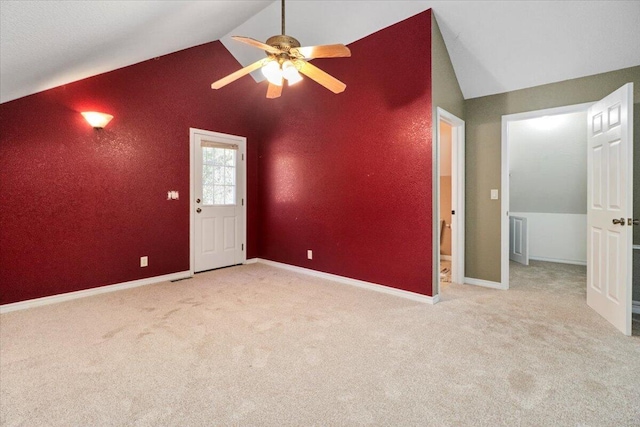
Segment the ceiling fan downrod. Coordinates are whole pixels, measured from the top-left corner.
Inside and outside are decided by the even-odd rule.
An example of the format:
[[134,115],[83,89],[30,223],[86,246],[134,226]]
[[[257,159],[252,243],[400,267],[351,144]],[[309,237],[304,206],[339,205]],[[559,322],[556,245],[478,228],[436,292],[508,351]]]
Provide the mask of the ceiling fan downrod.
[[281,34],[283,35],[287,34],[285,32],[285,0],[282,0],[281,3]]

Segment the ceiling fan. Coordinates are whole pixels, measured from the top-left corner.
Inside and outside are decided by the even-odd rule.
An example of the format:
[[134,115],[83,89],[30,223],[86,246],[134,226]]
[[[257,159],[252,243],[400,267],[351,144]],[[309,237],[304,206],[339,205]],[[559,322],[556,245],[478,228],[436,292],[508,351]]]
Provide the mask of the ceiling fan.
[[266,51],[267,57],[259,60],[229,75],[218,80],[211,85],[212,89],[218,89],[230,83],[251,72],[261,68],[269,83],[266,98],[276,98],[281,96],[284,80],[290,86],[302,80],[300,73],[308,77],[335,93],[342,93],[346,87],[344,83],[318,68],[307,61],[308,59],[321,58],[350,57],[351,53],[348,47],[342,44],[337,44],[301,47],[299,41],[292,37],[285,34],[285,1],[281,0],[282,14],[282,34],[273,36],[266,40],[266,44],[248,37],[232,36],[233,39]]

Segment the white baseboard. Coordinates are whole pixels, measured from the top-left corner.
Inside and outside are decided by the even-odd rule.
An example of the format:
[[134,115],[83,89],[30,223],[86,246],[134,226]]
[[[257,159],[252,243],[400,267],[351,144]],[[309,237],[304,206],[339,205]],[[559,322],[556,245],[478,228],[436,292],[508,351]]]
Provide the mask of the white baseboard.
[[440,257],[440,259],[446,261],[450,261],[452,260],[452,256],[450,255],[445,255],[441,254]]
[[640,314],[640,301],[632,301],[632,312],[636,314]]
[[359,280],[305,268],[268,260],[258,258],[257,262],[267,265],[303,274],[357,287],[369,290],[388,294],[424,303],[434,304],[440,300],[438,294],[433,297],[412,292],[394,288],[387,286]]
[[36,307],[82,298],[105,293],[113,292],[121,290],[163,282],[187,278],[191,276],[189,270],[165,275],[131,281],[117,284],[109,285],[83,290],[66,293],[23,301],[8,304],[0,305],[0,314]]
[[244,262],[245,266],[247,264],[254,264],[258,262],[258,258],[250,258],[252,259],[248,259]]
[[507,290],[508,288],[509,287],[505,287],[502,283],[498,282],[489,281],[480,279],[464,277],[464,284],[474,285],[479,286],[495,289],[503,290]]
[[578,265],[585,266],[587,265],[586,261],[578,260],[573,260],[557,259],[540,257],[536,257],[530,256],[529,259],[532,260],[547,262],[560,263],[565,264]]

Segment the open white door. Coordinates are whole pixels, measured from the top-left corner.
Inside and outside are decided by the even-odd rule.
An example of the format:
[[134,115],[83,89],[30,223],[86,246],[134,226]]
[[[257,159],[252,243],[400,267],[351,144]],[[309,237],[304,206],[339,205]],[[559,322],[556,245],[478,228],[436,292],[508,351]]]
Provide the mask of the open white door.
[[587,166],[588,170],[587,251],[587,303],[591,307],[626,335],[631,335],[632,277],[632,226],[633,138],[633,83],[628,83],[592,106],[588,112],[588,149]]
[[527,218],[523,217],[511,216],[509,217],[510,225],[509,259],[527,266],[529,265],[528,249],[529,249]]

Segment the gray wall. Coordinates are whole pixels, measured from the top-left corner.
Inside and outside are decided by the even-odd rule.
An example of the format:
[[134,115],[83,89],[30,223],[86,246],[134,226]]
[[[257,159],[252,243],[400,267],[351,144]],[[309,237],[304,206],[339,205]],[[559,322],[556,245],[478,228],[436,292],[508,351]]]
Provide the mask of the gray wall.
[[509,210],[515,212],[529,212],[586,214],[587,204],[587,124],[586,111],[566,114],[522,120],[509,124],[509,164],[510,184]]
[[[466,229],[465,276],[499,283],[501,270],[500,231],[500,203],[489,199],[490,189],[501,187],[501,119],[504,115],[597,101],[628,82],[634,82],[635,121],[634,130],[634,146],[640,147],[640,123],[637,112],[640,108],[640,66],[611,72],[495,95],[466,100],[465,105],[466,133]],[[636,201],[640,203],[640,175],[639,148],[634,155],[637,173],[634,174],[634,194]],[[636,219],[640,211],[636,202],[634,208]]]

